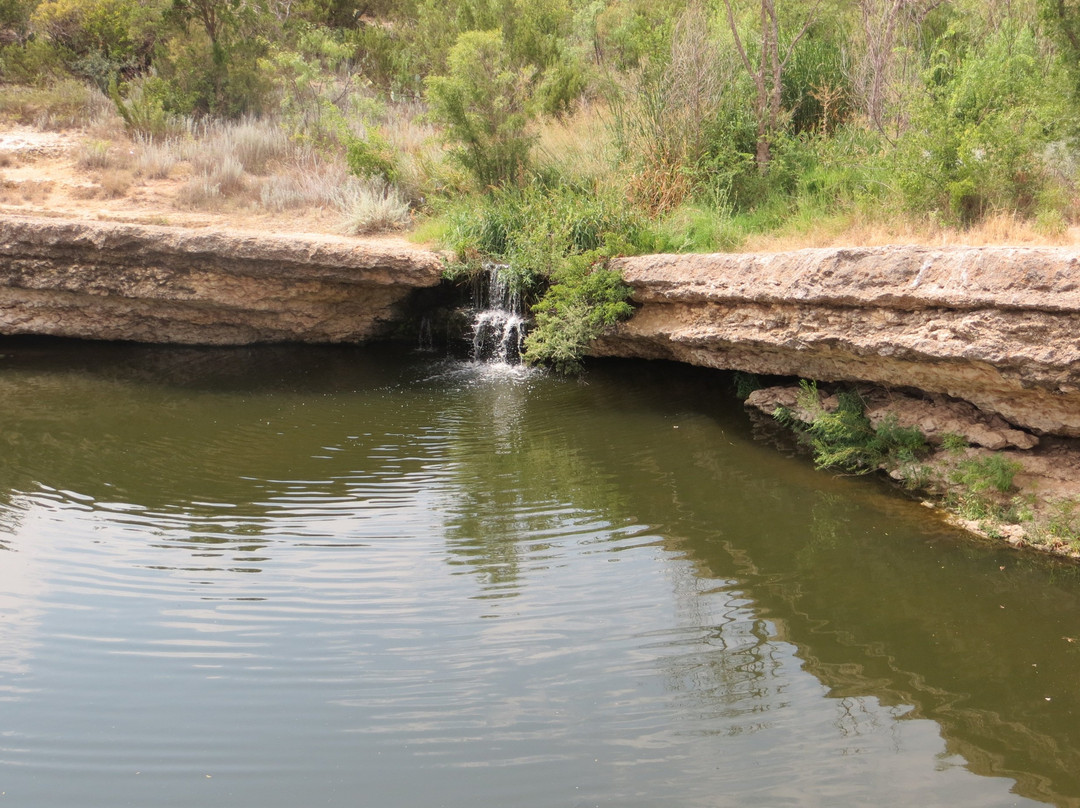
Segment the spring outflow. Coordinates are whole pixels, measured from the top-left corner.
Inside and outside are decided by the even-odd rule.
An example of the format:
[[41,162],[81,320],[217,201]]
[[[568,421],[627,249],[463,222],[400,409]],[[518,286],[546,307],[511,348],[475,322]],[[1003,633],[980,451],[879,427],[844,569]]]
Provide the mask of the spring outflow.
[[474,290],[474,315],[472,331],[472,360],[477,362],[511,364],[519,363],[528,322],[521,312],[522,305],[520,293],[515,289],[507,264],[485,264],[486,282],[478,282]]

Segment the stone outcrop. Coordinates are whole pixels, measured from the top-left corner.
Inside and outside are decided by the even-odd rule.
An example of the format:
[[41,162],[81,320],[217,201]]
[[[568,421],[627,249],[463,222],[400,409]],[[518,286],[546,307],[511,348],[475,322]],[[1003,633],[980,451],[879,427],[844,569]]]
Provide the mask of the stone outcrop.
[[390,329],[414,290],[439,284],[441,265],[436,254],[394,243],[333,236],[234,231],[210,232],[170,227],[38,218],[0,216],[0,334],[30,334],[112,340],[209,345],[239,345],[260,342],[359,342],[382,336]]
[[[875,429],[889,421],[901,428],[917,427],[931,446],[940,446],[950,434],[962,438],[969,444],[993,450],[1014,449],[1029,450],[1039,445],[1039,439],[1028,432],[1013,428],[1000,416],[982,412],[969,403],[940,396],[919,397],[871,388],[857,391],[865,407],[864,414]],[[802,408],[801,403],[806,393],[796,386],[774,386],[753,391],[745,401],[746,405],[771,416],[779,408],[789,409],[795,418],[805,422],[811,422],[817,413]],[[819,390],[817,394],[819,411],[832,412],[840,405],[837,396]]]
[[969,402],[979,409],[1032,432],[1079,437],[1080,429],[1080,252],[1062,248],[959,248],[889,247],[846,249],[811,249],[778,254],[664,255],[621,259],[614,264],[631,286],[638,313],[593,343],[592,354],[674,360],[707,367],[834,381],[867,382],[893,389],[913,389]]

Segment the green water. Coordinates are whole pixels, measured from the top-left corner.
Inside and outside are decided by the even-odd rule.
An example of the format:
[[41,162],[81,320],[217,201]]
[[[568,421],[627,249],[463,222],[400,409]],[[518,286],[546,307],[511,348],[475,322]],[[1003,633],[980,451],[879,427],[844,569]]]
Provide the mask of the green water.
[[873,480],[831,477],[755,436],[724,375],[642,363],[594,364],[580,381],[451,362],[402,350],[293,348],[202,350],[9,341],[0,346],[0,804],[24,806],[763,806],[1080,804],[1080,578],[1075,567],[973,541]]

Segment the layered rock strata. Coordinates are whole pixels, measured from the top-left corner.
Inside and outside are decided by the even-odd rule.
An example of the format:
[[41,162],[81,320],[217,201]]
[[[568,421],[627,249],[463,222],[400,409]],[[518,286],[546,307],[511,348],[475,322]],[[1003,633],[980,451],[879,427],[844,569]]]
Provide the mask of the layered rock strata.
[[621,259],[614,264],[632,288],[637,314],[592,344],[594,355],[668,359],[707,367],[834,381],[869,382],[892,388],[910,388],[963,400],[1035,433],[1080,437],[1080,252],[1062,248],[956,248],[888,247],[845,249],[811,249],[778,254],[664,255]]
[[211,232],[159,226],[0,216],[0,334],[30,334],[110,340],[208,345],[237,345],[261,342],[359,342],[382,336],[394,325],[404,303],[416,289],[439,283],[441,264],[436,254],[395,244],[333,236],[234,231]]

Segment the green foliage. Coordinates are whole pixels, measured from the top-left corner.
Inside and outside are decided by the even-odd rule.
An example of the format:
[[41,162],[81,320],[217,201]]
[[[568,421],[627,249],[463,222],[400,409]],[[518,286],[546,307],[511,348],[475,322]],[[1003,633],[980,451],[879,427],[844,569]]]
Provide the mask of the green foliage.
[[[906,18],[885,79],[887,135],[864,119],[867,85],[862,56],[868,49],[857,4],[825,3],[782,67],[780,113],[768,122],[769,170],[757,164],[758,120],[756,86],[737,53],[723,4],[681,0],[369,0],[362,4],[342,0],[0,0],[0,81],[37,86],[41,93],[7,91],[9,119],[50,121],[87,120],[69,113],[66,97],[57,115],[41,109],[48,92],[73,76],[108,93],[130,131],[158,135],[194,125],[200,118],[273,117],[301,147],[346,160],[353,175],[406,185],[411,202],[537,181],[531,158],[536,135],[553,154],[562,135],[544,116],[566,116],[572,126],[610,110],[613,148],[575,149],[591,158],[566,162],[560,183],[620,185],[618,202],[653,220],[655,248],[673,251],[740,250],[754,234],[819,235],[854,222],[872,225],[906,211],[935,225],[965,225],[993,211],[1022,216],[1049,239],[1064,235],[1080,213],[1077,105],[1080,100],[1080,0],[1035,0],[1021,4],[944,3],[917,24]],[[752,65],[762,64],[759,2],[734,2],[736,22]],[[781,54],[806,20],[807,6],[778,3]],[[439,160],[422,144],[442,137],[452,160]],[[414,116],[425,97],[429,114],[420,126]]]
[[547,364],[564,373],[573,373],[579,368],[580,358],[587,345],[607,327],[630,316],[632,309],[628,301],[630,290],[618,273],[602,266],[603,252],[596,250],[577,255],[568,256],[551,276],[548,291],[532,310],[536,316],[535,326],[526,339],[525,361],[535,364]]
[[806,425],[806,435],[814,452],[816,465],[820,468],[834,467],[861,473],[876,469],[884,459],[884,452],[870,423],[863,413],[864,405],[856,393],[844,392],[838,395],[838,405],[833,412],[826,412],[820,402],[816,384],[803,380],[801,384],[802,389],[798,401],[799,405],[812,415],[812,420]]
[[1073,0],[1038,0],[1039,15],[1059,49],[1061,63],[1072,79],[1074,97],[1080,97],[1080,4]]
[[795,134],[815,132],[829,133],[851,115],[852,88],[843,50],[845,43],[823,26],[816,26],[792,53],[792,58],[782,77],[782,105],[790,114],[789,131]]
[[1080,503],[1076,500],[1060,499],[1050,503],[1050,512],[1045,531],[1051,536],[1068,542],[1075,547],[1080,540]]
[[1022,470],[1021,464],[997,453],[980,458],[971,458],[959,461],[949,478],[955,487],[951,495],[952,505],[960,515],[970,519],[1001,521],[1017,521],[1013,505],[1005,495],[1014,489],[1014,475]]
[[351,138],[346,149],[346,160],[350,173],[361,178],[380,178],[392,182],[396,180],[395,157],[391,146],[379,132],[372,128],[366,133],[366,139]]
[[[895,417],[885,419],[875,429],[864,414],[864,404],[857,392],[844,390],[837,393],[837,406],[829,412],[822,405],[816,382],[801,380],[797,403],[800,414],[780,408],[774,415],[778,421],[795,429],[813,450],[817,468],[837,468],[861,474],[883,467],[893,467],[912,464],[927,448],[925,438],[917,428],[898,427]],[[810,416],[808,421],[801,420],[804,414]]]
[[36,0],[0,0],[0,27],[22,33],[27,29],[32,11],[37,4]]
[[103,91],[123,72],[137,71],[144,67],[157,38],[160,22],[165,9],[165,0],[137,3],[126,0],[45,0],[36,7],[31,17],[31,26],[49,41],[72,72],[89,79]]
[[733,384],[736,396],[739,400],[744,401],[749,397],[751,393],[762,388],[762,383],[760,377],[756,374],[737,371],[733,377]]
[[448,226],[445,242],[459,256],[461,276],[480,255],[508,263],[515,285],[533,305],[536,323],[526,342],[526,361],[550,364],[562,371],[574,371],[585,347],[605,327],[630,314],[629,290],[616,273],[603,267],[607,258],[616,255],[649,251],[656,245],[654,236],[641,220],[616,200],[567,186],[546,187],[535,183],[524,188],[509,188],[493,192],[480,201],[447,212]]
[[42,86],[54,83],[70,76],[60,53],[45,39],[33,39],[22,43],[16,43],[0,48],[0,79],[16,84]]
[[1015,474],[1022,470],[1022,465],[998,453],[981,458],[964,460],[958,464],[952,479],[972,492],[978,494],[993,491],[1004,493],[1011,491]]
[[600,3],[583,7],[581,14],[583,23],[587,26],[591,46],[598,61],[611,64],[618,70],[634,69],[664,53],[670,45],[673,22],[685,4],[674,0],[629,0],[625,2]]
[[950,432],[942,434],[942,440],[941,445],[943,450],[955,455],[961,452],[969,446],[968,440],[962,435]]
[[1046,146],[1062,137],[1068,117],[1064,74],[1040,48],[1032,29],[1006,24],[972,49],[959,53],[942,47],[936,54],[927,75],[927,97],[913,109],[912,125],[898,154],[898,183],[910,209],[936,212],[947,221],[968,224],[996,209],[1032,213],[1047,184],[1047,171],[1040,158]]
[[474,177],[481,187],[496,187],[521,180],[528,163],[532,140],[526,129],[533,112],[526,71],[512,68],[501,31],[471,31],[461,35],[449,55],[449,75],[428,77],[427,96],[433,117],[447,128],[448,139],[456,145],[451,153]]

